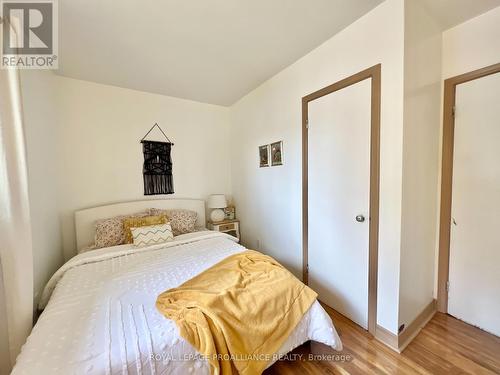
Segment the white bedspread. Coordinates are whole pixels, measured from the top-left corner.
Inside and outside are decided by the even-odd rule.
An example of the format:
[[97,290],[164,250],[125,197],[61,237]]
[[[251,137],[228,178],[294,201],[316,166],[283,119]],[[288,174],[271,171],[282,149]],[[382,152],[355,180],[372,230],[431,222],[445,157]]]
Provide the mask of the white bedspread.
[[[208,363],[197,356],[194,348],[179,336],[175,323],[161,315],[155,307],[156,298],[161,292],[179,285],[230,255],[245,250],[242,246],[234,242],[231,237],[220,233],[204,231],[176,237],[174,242],[141,249],[126,245],[92,251],[78,255],[65,264],[51,279],[45,288],[40,304],[44,310],[17,359],[13,374],[170,374],[209,373]],[[282,355],[309,340],[322,342],[338,350],[342,349],[341,343],[329,317],[319,304],[315,302],[277,354]]]

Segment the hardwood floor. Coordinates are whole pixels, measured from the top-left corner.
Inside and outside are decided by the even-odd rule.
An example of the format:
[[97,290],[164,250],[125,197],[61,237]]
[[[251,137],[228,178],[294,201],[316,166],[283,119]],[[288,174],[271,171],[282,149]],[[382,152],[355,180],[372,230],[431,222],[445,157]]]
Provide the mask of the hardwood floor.
[[[306,343],[291,353],[297,354],[295,361],[291,360],[279,361],[266,371],[265,375],[278,374],[435,374],[500,374],[500,338],[487,333],[445,314],[438,313],[400,355],[373,338],[365,331],[348,319],[333,311],[329,312],[345,347],[342,352],[348,359],[334,362],[324,361],[313,361],[307,360],[309,354],[327,350],[331,354],[337,353],[323,345]],[[304,360],[297,359],[301,353]]]

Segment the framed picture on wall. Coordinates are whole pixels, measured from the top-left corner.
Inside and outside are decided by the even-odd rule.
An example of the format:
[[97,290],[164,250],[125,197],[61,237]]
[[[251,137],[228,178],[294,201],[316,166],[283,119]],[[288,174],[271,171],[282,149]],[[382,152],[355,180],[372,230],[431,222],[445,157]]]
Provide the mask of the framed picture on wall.
[[272,166],[278,166],[283,164],[283,143],[284,142],[280,141],[271,144],[271,160]]
[[259,166],[262,167],[269,167],[269,145],[261,145],[263,146],[259,146],[259,161],[260,159]]

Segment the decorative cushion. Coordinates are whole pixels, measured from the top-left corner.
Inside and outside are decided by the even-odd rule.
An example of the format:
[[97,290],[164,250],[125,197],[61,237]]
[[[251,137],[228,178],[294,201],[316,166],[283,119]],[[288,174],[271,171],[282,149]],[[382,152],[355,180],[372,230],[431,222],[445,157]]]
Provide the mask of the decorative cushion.
[[125,232],[123,226],[123,220],[130,217],[141,217],[148,216],[148,212],[141,212],[136,214],[128,215],[122,215],[110,218],[98,220],[96,221],[95,244],[95,249],[119,245],[125,243]]
[[173,236],[171,225],[167,223],[165,224],[154,225],[148,226],[135,227],[130,228],[133,238],[133,242],[135,246],[140,247],[162,243],[174,240],[174,234]]
[[133,243],[133,237],[131,232],[131,228],[134,228],[155,225],[162,224],[166,224],[168,221],[165,215],[155,215],[157,216],[133,217],[123,219],[123,224],[125,235],[125,243]]
[[197,218],[197,213],[193,211],[184,209],[176,209],[166,210],[151,208],[149,211],[150,215],[166,215],[171,226],[173,231],[174,236],[182,234],[194,232]]

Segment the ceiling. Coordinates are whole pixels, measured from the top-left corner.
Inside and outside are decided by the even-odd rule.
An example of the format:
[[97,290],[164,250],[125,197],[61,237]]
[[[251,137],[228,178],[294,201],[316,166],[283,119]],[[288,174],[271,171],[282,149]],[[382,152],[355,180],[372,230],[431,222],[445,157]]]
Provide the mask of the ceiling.
[[[219,105],[230,105],[259,85],[331,37],[382,2],[382,0],[129,0],[68,0],[59,2],[60,22],[59,75]],[[444,30],[461,23],[500,5],[500,0],[417,0],[422,2],[439,22]]]
[[500,0],[421,0],[439,22],[443,30],[445,30],[471,19],[496,7],[500,6]]
[[231,105],[260,84],[322,43],[382,2],[383,0],[159,0],[68,0],[59,2],[60,22],[59,74],[64,76],[220,105]]

